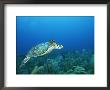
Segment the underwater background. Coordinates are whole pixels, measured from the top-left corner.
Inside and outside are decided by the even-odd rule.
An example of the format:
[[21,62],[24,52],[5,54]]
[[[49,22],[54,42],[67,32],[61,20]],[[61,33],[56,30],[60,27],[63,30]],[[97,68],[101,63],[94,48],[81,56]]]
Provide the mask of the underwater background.
[[[16,16],[16,74],[36,74],[34,75],[41,74],[94,74],[94,16]],[[24,66],[20,67],[21,63],[24,59],[26,55],[32,47],[41,43],[44,43],[49,41],[50,40],[54,40],[58,43],[64,46],[63,47],[63,48],[59,50],[54,50],[50,53],[46,55],[39,57],[35,58],[31,58]]]

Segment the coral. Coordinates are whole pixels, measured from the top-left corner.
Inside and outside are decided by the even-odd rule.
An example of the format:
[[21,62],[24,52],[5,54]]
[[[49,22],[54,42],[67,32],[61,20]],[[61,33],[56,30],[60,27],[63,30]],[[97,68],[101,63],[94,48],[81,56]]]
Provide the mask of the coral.
[[85,49],[84,49],[80,51],[77,50],[75,51],[70,50],[72,51],[70,51],[54,52],[50,54],[43,56],[44,57],[33,58],[21,68],[19,68],[19,66],[21,62],[25,56],[17,56],[16,69],[16,73],[19,74],[94,74],[94,53]]
[[71,74],[75,72],[71,69],[67,71],[66,74]]
[[76,66],[74,70],[74,73],[77,74],[86,74],[87,72],[86,73],[85,68],[78,66]]
[[31,74],[43,74],[44,70],[44,66],[39,66],[41,67],[36,66],[35,67],[32,71]]
[[37,74],[38,70],[39,72],[38,66],[34,66],[36,67],[32,70],[31,74]]

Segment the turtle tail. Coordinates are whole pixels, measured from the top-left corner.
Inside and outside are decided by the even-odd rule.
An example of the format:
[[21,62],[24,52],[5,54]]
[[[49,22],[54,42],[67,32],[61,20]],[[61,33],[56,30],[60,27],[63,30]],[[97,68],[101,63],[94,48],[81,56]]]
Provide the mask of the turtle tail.
[[26,57],[25,57],[20,66],[20,69],[24,64],[25,66],[25,62],[26,64],[30,59],[30,57],[28,56]]

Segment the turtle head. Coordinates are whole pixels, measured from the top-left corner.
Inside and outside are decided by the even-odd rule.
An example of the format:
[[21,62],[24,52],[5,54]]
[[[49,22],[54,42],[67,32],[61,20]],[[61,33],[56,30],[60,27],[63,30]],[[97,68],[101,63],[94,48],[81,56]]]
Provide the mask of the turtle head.
[[63,46],[56,43],[55,40],[50,40],[49,42],[50,46],[54,47],[54,49],[62,49],[63,47]]

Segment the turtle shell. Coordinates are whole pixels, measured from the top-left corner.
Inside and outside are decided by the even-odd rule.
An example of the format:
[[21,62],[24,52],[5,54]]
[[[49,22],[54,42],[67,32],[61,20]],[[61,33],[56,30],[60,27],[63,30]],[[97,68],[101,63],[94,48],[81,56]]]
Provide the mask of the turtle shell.
[[37,45],[31,49],[27,55],[27,56],[32,57],[36,57],[44,55],[47,50],[48,50],[49,46],[48,42],[44,43],[42,43]]

